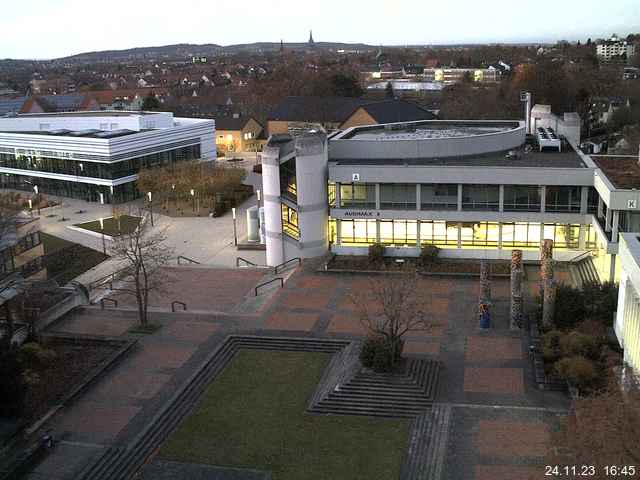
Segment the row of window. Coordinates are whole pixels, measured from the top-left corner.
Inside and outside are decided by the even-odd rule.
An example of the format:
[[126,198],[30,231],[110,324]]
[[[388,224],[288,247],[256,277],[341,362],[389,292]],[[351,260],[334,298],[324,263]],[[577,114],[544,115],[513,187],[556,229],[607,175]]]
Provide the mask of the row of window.
[[142,168],[151,168],[157,166],[165,166],[186,160],[192,160],[200,158],[200,145],[193,145],[112,163],[102,163],[82,161],[60,158],[60,156],[51,157],[20,154],[15,155],[11,154],[0,153],[0,167],[79,176],[104,179],[116,179],[136,174]]
[[[554,247],[562,249],[578,249],[581,225],[577,224],[544,224],[533,222],[500,223],[496,222],[467,222],[388,220],[331,220],[329,225],[331,241],[347,246],[360,246],[376,243],[400,246],[417,246],[419,236],[421,245],[431,244],[446,248],[471,247],[496,248],[500,245],[504,248],[539,248],[542,239],[550,239],[554,241]],[[584,225],[586,248],[596,248],[595,232],[590,225]],[[336,222],[340,222],[339,235]]]
[[41,244],[39,232],[34,232],[23,237],[19,239],[17,243],[13,247],[13,251],[14,255],[19,255]]
[[289,236],[297,240],[300,238],[299,226],[298,221],[298,214],[296,210],[291,208],[287,205],[281,203],[282,215],[282,228],[283,232]]
[[[420,184],[420,210],[458,210],[458,184]],[[499,185],[474,185],[462,184],[461,210],[478,211],[498,211],[500,206]],[[537,186],[504,185],[504,211],[522,211],[541,212],[541,198],[542,187]],[[417,193],[416,184],[380,184],[380,209],[413,210],[417,209]],[[579,213],[581,208],[581,186],[547,186],[545,190],[545,212],[560,212]],[[376,184],[340,184],[340,208],[376,209]],[[589,212],[596,211],[598,198],[595,189],[591,189],[588,200]],[[330,205],[335,206],[335,186],[330,186]]]

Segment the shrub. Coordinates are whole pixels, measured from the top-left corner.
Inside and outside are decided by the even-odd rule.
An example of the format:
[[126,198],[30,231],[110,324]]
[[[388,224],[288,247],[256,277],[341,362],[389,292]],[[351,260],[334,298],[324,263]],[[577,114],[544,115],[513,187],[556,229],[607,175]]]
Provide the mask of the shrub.
[[560,342],[564,334],[558,330],[551,330],[542,336],[541,348],[543,356],[545,362],[554,363],[560,356]]
[[563,356],[569,357],[579,355],[594,360],[598,359],[600,352],[600,342],[595,337],[575,331],[573,331],[561,337],[559,341],[561,351]]
[[20,349],[20,360],[27,369],[34,370],[42,370],[48,368],[52,362],[56,359],[56,353],[52,350],[45,348],[37,342],[30,342],[24,344]]
[[564,358],[556,362],[554,369],[557,375],[570,383],[580,389],[587,389],[591,387],[597,375],[595,364],[586,358],[580,355]]
[[385,248],[381,243],[376,243],[369,246],[368,253],[368,257],[371,264],[378,265],[382,264],[384,260],[384,256]]
[[601,283],[590,283],[583,285],[585,309],[588,316],[601,322],[607,327],[611,327],[613,323],[613,315],[617,308],[618,292],[618,288],[617,284],[610,282]]
[[24,372],[22,365],[19,359],[18,350],[14,348],[0,350],[0,383],[0,417],[18,417],[23,411],[25,398],[27,390],[27,385],[25,381]]
[[586,316],[587,311],[585,307],[585,296],[582,290],[563,284],[559,284],[556,293],[556,299],[554,317],[554,324],[557,329],[571,329],[584,320]]
[[[364,343],[360,355],[360,360],[364,367],[372,369],[377,372],[387,372],[391,370],[395,364],[397,358],[394,358],[393,350],[385,338],[381,336],[373,336],[367,338]],[[397,350],[399,353],[400,349]]]
[[438,260],[440,250],[437,246],[433,245],[426,245],[421,248],[420,255],[420,263],[422,267],[426,267],[434,263]]

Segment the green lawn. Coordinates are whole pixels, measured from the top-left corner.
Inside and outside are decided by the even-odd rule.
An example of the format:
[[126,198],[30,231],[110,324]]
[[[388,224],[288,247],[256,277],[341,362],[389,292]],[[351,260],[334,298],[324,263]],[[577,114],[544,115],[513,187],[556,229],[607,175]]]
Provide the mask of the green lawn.
[[383,419],[354,416],[323,416],[305,413],[307,402],[314,391],[330,356],[322,353],[287,352],[240,350],[219,377],[215,379],[205,392],[194,412],[187,417],[161,448],[160,456],[172,460],[271,471],[275,480],[319,480],[336,479],[389,480],[398,479],[402,461],[405,454],[410,423],[403,419]]
[[[111,217],[103,220],[104,230],[104,235],[117,236],[123,233],[126,234],[133,232],[138,226],[140,221],[140,217],[131,216],[127,215],[123,215],[119,221]],[[73,225],[76,227],[99,233],[103,233],[101,227],[99,220]]]
[[99,251],[83,246],[40,231],[40,237],[44,248],[45,258],[45,263],[49,279],[55,279],[60,285],[64,285],[76,277],[92,268],[108,258],[108,256]]

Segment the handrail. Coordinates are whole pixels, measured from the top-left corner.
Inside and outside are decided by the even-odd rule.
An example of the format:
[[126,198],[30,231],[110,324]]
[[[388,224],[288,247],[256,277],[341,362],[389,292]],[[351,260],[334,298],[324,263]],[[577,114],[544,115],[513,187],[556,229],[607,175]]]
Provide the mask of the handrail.
[[172,312],[176,313],[176,308],[175,310],[176,305],[180,305],[183,307],[183,311],[187,311],[187,307],[186,303],[179,301],[173,301],[171,305]]
[[118,305],[118,301],[115,299],[110,298],[106,297],[108,298],[102,298],[100,301],[101,309],[103,309],[104,311],[105,307],[104,302],[107,301],[113,302],[115,308],[116,307],[117,309]]
[[589,250],[578,255],[570,260],[570,263],[577,263],[587,257],[592,256],[592,252]]
[[283,278],[281,277],[277,277],[268,281],[258,285],[254,288],[255,296],[258,296],[258,289],[262,287],[270,284],[276,281],[280,281],[280,288],[283,288],[284,282]]
[[278,269],[285,266],[290,263],[296,261],[298,262],[298,265],[301,265],[301,258],[297,257],[290,259],[278,265],[274,268],[274,273],[276,274],[278,273]]
[[183,256],[179,256],[178,255],[177,260],[178,265],[181,265],[180,260],[185,260],[188,262],[192,264],[199,264],[201,263],[190,258]]
[[258,267],[258,265],[252,262],[241,257],[237,257],[236,260],[236,267],[240,267],[240,263],[241,261],[245,263],[246,265],[250,265],[256,267]]
[[117,276],[123,272],[129,269],[125,267],[125,268],[118,270],[100,278],[89,283],[89,291],[99,287],[104,284],[109,284],[112,289],[112,284],[116,279]]

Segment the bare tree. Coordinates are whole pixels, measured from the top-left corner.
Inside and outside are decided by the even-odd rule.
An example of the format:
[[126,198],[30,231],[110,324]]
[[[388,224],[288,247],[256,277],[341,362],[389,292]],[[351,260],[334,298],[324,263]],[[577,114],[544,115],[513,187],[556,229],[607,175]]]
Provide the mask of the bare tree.
[[161,229],[152,229],[149,219],[149,215],[145,214],[141,220],[139,225],[133,232],[123,234],[115,238],[111,248],[113,256],[122,260],[126,264],[124,283],[131,286],[117,289],[123,293],[132,295],[136,298],[140,325],[145,326],[149,323],[147,315],[149,296],[152,291],[163,291],[169,279],[162,269],[169,262],[173,255],[173,249],[165,245],[166,237],[165,231]]
[[549,461],[553,464],[581,464],[597,466],[597,475],[590,478],[608,478],[603,468],[608,465],[638,465],[640,461],[640,395],[637,384],[626,391],[613,379],[607,389],[595,395],[579,398],[574,401],[574,407],[570,415],[563,421],[562,428],[555,432],[552,441],[554,447],[550,453]]
[[[0,252],[10,249],[17,232],[18,218],[20,213],[20,209],[11,194],[2,194],[0,197]],[[21,276],[12,275],[14,272],[6,270],[6,263],[4,260],[0,270],[0,304],[3,308],[5,316],[5,332],[3,337],[6,342],[6,346],[9,346],[14,333],[14,325],[13,316],[7,295],[11,292],[15,292],[23,280]]]
[[383,338],[387,345],[390,358],[390,365],[395,365],[399,359],[401,354],[403,336],[414,331],[428,332],[437,325],[429,311],[431,296],[420,290],[418,284],[418,276],[408,273],[385,276],[381,278],[374,278],[369,280],[370,287],[368,291],[355,294],[351,298],[359,313],[359,319],[361,323],[367,330],[370,336]]

